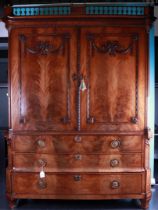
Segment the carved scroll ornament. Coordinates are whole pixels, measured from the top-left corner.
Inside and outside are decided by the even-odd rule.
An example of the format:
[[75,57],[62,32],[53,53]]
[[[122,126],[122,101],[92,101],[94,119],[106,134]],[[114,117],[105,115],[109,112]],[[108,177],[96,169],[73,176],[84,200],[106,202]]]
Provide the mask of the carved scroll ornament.
[[97,46],[93,40],[92,44],[93,48],[97,50],[98,52],[103,53],[107,53],[112,56],[116,56],[116,54],[125,54],[129,52],[132,53],[132,44],[131,44],[126,48],[121,45],[118,41],[107,41],[104,43],[100,45],[102,46]]
[[58,52],[62,49],[63,49],[63,45],[61,45],[58,47],[57,47],[52,44],[51,44],[47,41],[39,41],[34,48],[27,48],[27,51],[32,54],[46,55]]

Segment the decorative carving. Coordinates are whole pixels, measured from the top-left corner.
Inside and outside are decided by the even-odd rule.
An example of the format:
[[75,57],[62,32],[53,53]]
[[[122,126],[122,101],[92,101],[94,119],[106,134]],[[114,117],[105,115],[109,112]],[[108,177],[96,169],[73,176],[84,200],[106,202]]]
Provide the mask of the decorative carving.
[[47,41],[40,41],[38,42],[37,42],[35,47],[33,48],[28,48],[27,46],[27,51],[32,54],[46,55],[59,52],[59,51],[63,49],[64,47],[65,46],[61,45],[57,47],[52,44],[51,44]]
[[133,124],[137,124],[138,120],[137,117],[131,117],[131,121]]
[[81,60],[80,62],[81,50],[81,42],[80,44],[81,40],[80,41],[81,37],[81,33],[80,28],[78,28],[77,33],[77,78],[76,76],[77,80],[77,130],[80,131],[81,127],[81,108],[80,106],[81,102],[80,89],[80,85],[81,75],[80,70],[81,66],[80,64]]
[[145,134],[146,138],[145,141],[146,145],[150,145],[150,140],[153,136],[153,135],[152,131],[149,127],[145,129]]
[[104,43],[100,45],[102,46],[97,46],[93,40],[92,44],[93,48],[97,50],[97,51],[101,53],[105,53],[105,54],[107,53],[112,56],[116,56],[116,54],[125,54],[129,52],[132,53],[132,44],[131,44],[126,48],[122,46],[121,45],[118,41],[114,40],[115,41],[107,41]]
[[37,161],[40,167],[45,167],[47,165],[47,161],[43,159],[40,159]]
[[7,145],[11,145],[11,138],[6,138],[5,136],[5,139],[7,143]]
[[70,118],[68,116],[64,116],[66,117],[61,118],[61,122],[65,124],[70,123]]
[[149,141],[153,136],[153,134],[151,128],[148,127],[145,129],[146,137]]
[[[125,17],[130,16],[135,16],[133,15],[143,16],[145,12],[144,9],[145,8],[141,6],[129,5],[131,6],[125,5],[127,6],[123,5],[125,6],[120,5],[116,6],[108,5],[104,6],[100,5],[102,6],[96,5],[86,5],[86,14],[95,15],[113,15],[117,16],[115,15],[127,16]],[[110,0],[109,2],[111,2]]]
[[87,123],[92,124],[96,123],[95,122],[95,118],[91,116],[87,119]]
[[19,37],[19,59],[20,57],[19,61],[19,65],[17,66],[19,66],[18,70],[19,76],[19,99],[20,111],[19,109],[20,113],[19,124],[23,124],[25,123],[24,116],[22,116],[22,68],[23,64],[22,55],[25,56],[25,48],[26,36],[22,34],[20,34]]
[[146,145],[150,145],[150,140],[149,139],[145,139],[145,143]]
[[26,36],[23,34],[19,35],[19,37],[20,41],[25,42],[26,40]]

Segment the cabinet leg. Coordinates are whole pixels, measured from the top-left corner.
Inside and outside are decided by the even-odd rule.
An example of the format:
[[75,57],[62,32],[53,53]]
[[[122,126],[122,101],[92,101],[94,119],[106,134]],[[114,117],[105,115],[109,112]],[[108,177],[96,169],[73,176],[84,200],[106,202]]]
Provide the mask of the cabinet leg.
[[142,205],[140,205],[142,209],[148,209],[149,205],[149,203],[150,199],[145,199],[147,198],[143,199],[140,200],[141,204]]
[[9,200],[9,205],[10,209],[13,209],[17,207],[16,200]]
[[18,207],[19,201],[18,199],[9,198],[8,196],[9,207],[10,209],[14,209],[14,208]]

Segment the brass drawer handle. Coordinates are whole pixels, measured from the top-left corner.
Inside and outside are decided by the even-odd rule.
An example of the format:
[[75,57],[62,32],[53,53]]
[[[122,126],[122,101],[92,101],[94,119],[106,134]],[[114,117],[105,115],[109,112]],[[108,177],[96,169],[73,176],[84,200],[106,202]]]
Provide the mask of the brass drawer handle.
[[81,142],[82,139],[81,136],[75,136],[74,139],[74,141],[78,143]]
[[111,143],[111,147],[114,149],[120,147],[120,143],[121,145],[120,140],[112,140]]
[[45,141],[41,139],[39,139],[38,141],[37,139],[37,144],[40,148],[44,148],[45,146]]
[[113,182],[112,180],[111,187],[113,189],[118,189],[120,187],[120,183],[118,181],[114,180]]
[[46,189],[47,188],[47,184],[45,179],[44,178],[40,178],[42,179],[39,179],[38,186],[40,189]]
[[78,154],[76,154],[75,157],[76,160],[81,160],[82,159],[82,155]]
[[40,159],[39,158],[38,163],[40,166],[41,167],[45,167],[47,165],[47,161],[43,159]]
[[81,176],[79,175],[75,175],[74,178],[75,181],[81,181]]
[[110,163],[111,167],[115,167],[119,165],[119,160],[115,159],[111,160]]

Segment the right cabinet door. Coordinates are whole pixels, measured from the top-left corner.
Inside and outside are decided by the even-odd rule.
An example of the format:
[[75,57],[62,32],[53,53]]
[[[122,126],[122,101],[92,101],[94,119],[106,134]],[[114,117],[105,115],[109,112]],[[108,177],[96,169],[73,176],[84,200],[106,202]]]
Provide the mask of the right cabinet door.
[[82,129],[86,130],[115,131],[136,131],[144,129],[145,117],[146,82],[147,66],[147,34],[145,29],[135,28],[99,27],[93,28],[87,27],[82,30],[81,37],[81,55],[82,71],[87,89],[81,93],[82,100],[81,101],[81,114],[82,118],[81,125]]

